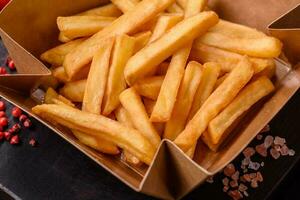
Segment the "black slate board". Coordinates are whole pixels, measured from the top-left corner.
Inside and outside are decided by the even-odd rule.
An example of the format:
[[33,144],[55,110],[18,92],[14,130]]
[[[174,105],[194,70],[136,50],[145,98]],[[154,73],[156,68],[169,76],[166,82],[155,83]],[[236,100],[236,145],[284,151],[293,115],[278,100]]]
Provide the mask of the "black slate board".
[[[38,122],[34,122],[34,127],[30,130],[22,130],[21,136],[23,143],[19,146],[12,146],[7,143],[0,143],[0,187],[10,191],[15,195],[24,200],[59,199],[89,200],[96,199],[152,199],[152,198],[135,192],[107,172],[71,145],[65,141],[53,132]],[[287,139],[288,145],[296,150],[296,156],[283,158],[275,161],[270,158],[265,161],[265,166],[262,171],[264,177],[264,181],[258,189],[249,191],[250,195],[249,199],[295,199],[300,182],[300,164],[298,161],[300,157],[300,119],[299,115],[300,107],[300,90],[297,93],[277,116],[272,120],[271,125],[272,134],[275,135],[283,136]],[[217,199],[230,199],[222,191],[222,186],[217,175],[214,185],[206,183],[188,195],[185,199],[202,199],[206,198]],[[33,148],[27,144],[29,139],[34,136],[38,140],[39,144],[38,148]],[[0,62],[4,63],[6,52],[2,45],[0,48]],[[4,192],[0,192],[0,199],[10,199],[8,195]],[[287,174],[287,177],[277,189],[277,187]],[[235,162],[240,162],[241,158],[237,158]],[[255,140],[251,145],[255,145]],[[289,175],[288,173],[293,168]]]

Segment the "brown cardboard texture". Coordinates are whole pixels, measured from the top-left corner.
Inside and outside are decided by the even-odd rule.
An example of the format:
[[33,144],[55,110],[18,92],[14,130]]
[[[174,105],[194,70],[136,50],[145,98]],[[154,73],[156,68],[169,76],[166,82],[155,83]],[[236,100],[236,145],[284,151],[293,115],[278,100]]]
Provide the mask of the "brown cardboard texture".
[[[288,101],[300,86],[300,69],[296,65],[292,67],[281,60],[277,60],[276,83],[276,91],[259,103],[244,117],[225,142],[217,153],[210,150],[199,141],[194,161],[189,158],[176,146],[171,141],[163,140],[150,167],[134,167],[130,166],[117,157],[108,156],[97,152],[81,144],[69,131],[62,127],[50,124],[35,116],[39,120],[92,159],[134,190],[163,199],[179,199],[203,182],[207,177],[216,173],[235,158]],[[2,11],[0,18],[1,36],[10,54],[15,61],[19,75],[0,76],[0,95],[30,112],[31,107],[36,104],[30,97],[29,92],[39,78],[50,75],[50,72],[44,64],[39,61],[39,55],[46,50],[58,44],[57,40],[58,32],[56,25],[56,17],[74,14],[104,4],[106,1],[92,0],[42,0],[14,0]],[[300,0],[240,0],[233,3],[229,0],[213,0],[209,2],[211,8],[217,11],[221,18],[247,25],[266,31],[266,27],[276,18],[283,16],[271,25],[271,33],[283,40],[285,50],[288,57],[293,59],[293,63],[299,62],[299,55],[300,47],[294,44],[299,43],[299,30],[296,26],[300,15],[299,7],[295,7]],[[292,12],[282,16],[286,12],[294,8]]]

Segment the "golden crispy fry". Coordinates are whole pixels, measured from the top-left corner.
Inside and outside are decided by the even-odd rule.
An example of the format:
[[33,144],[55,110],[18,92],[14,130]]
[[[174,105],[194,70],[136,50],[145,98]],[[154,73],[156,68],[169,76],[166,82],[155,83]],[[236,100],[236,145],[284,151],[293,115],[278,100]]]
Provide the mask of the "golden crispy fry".
[[63,96],[58,94],[53,88],[49,87],[46,92],[44,99],[44,102],[47,104],[52,104],[57,102],[56,100],[60,101],[64,104],[72,107],[75,107],[75,105],[69,100]]
[[271,81],[266,77],[260,77],[260,78],[251,83],[243,89],[231,103],[219,114],[209,123],[208,127],[208,131],[207,133],[209,138],[213,144],[218,144],[220,140],[226,129],[230,127],[234,121],[250,108],[253,105],[262,98],[270,93],[275,89]]
[[189,122],[183,132],[182,131],[175,140],[175,144],[179,146],[184,152],[188,151],[196,143],[198,139],[207,127],[209,122],[221,112],[234,98],[238,93],[247,83],[251,78],[253,74],[252,64],[247,57],[244,57],[236,68],[234,68],[228,77],[209,97],[195,115]]
[[174,0],[142,0],[135,8],[135,9],[126,13],[120,17],[113,23],[97,33],[88,39],[67,55],[65,60],[64,65],[66,72],[71,79],[74,75],[80,71],[82,67],[90,62],[95,54],[102,45],[103,41],[109,37],[111,37],[122,34],[128,34],[133,33],[144,24],[152,19],[159,13],[171,4]]
[[156,100],[160,90],[164,77],[165,76],[153,76],[151,77],[147,77],[136,82],[133,87],[139,95],[146,97],[153,100]]
[[185,127],[189,112],[191,108],[194,98],[194,96],[196,92],[200,82],[202,75],[202,65],[194,61],[191,61],[187,66],[179,90],[177,100],[175,103],[174,109],[172,113],[172,115],[170,119],[166,124],[165,130],[164,133],[164,138],[171,139],[169,140],[174,140],[178,135],[184,128]]
[[121,103],[126,110],[127,110],[134,125],[136,129],[140,131],[151,143],[153,145],[157,148],[161,141],[159,136],[155,129],[150,121],[144,106],[140,97],[133,88],[128,88],[130,89],[127,89],[121,93],[120,98]]
[[203,75],[199,86],[195,95],[193,103],[191,108],[190,111],[188,119],[192,119],[193,117],[213,91],[215,85],[218,77],[220,73],[221,67],[218,63],[214,63],[210,62],[211,63],[205,63],[203,66]]
[[86,39],[79,39],[60,45],[49,50],[45,52],[40,56],[41,60],[51,64],[57,67],[62,65],[64,61],[66,55],[73,50],[85,40]]
[[153,33],[150,39],[149,38],[149,43],[150,43],[161,37],[164,33],[175,25],[184,18],[182,14],[163,14],[159,16],[155,26],[153,30]]
[[[191,52],[190,58],[194,60],[198,61],[202,63],[209,62],[216,62],[220,63],[222,68],[222,72],[230,72],[238,63],[243,57],[242,55],[217,48],[202,44],[198,42],[192,46],[194,47],[193,48]],[[269,66],[275,66],[274,60],[272,59],[266,59],[249,57],[250,60],[253,64],[253,68],[255,73],[257,73],[263,70]]]
[[217,80],[214,87],[214,90],[221,85],[224,81],[229,75],[231,73],[227,73],[225,74],[219,78]]
[[161,63],[158,67],[156,71],[156,75],[160,76],[161,75],[166,75],[168,68],[170,64],[171,63],[166,62],[162,62],[164,63]]
[[132,86],[136,80],[145,76],[154,68],[180,48],[189,43],[196,37],[201,35],[205,33],[205,31],[215,24],[216,24],[218,20],[218,16],[213,12],[204,12],[199,14],[192,17],[186,19],[176,25],[172,28],[166,33],[158,39],[147,46],[133,56],[128,62],[125,69],[125,77],[128,84]]
[[93,61],[91,65],[90,71],[87,79],[85,91],[82,106],[82,110],[88,112],[90,112],[96,114],[100,114],[101,112],[101,107],[102,103],[107,82],[107,76],[109,72],[109,68],[111,53],[113,46],[114,42],[114,38],[110,38],[107,42],[103,47],[104,48],[99,49],[98,53],[94,56]]
[[118,17],[122,15],[122,12],[113,4],[108,4],[103,6],[102,6],[92,9],[86,11],[78,14],[76,15],[83,16],[97,16],[114,17]]
[[81,80],[79,81],[69,82],[64,85],[60,90],[59,93],[66,97],[67,98],[74,102],[82,102],[83,100],[86,84],[87,81],[85,80]]
[[100,115],[93,114],[81,111],[77,109],[70,107],[62,105],[57,105],[45,104],[43,105],[39,105],[32,108],[33,113],[43,118],[52,120],[73,130],[75,130],[94,136],[100,135],[107,140],[112,142],[116,144],[120,147],[128,151],[142,161],[149,165],[151,162],[155,153],[156,149],[140,132],[134,129],[125,126],[120,123]]
[[134,35],[135,39],[135,43],[134,54],[146,46],[152,34],[152,32],[150,31],[143,31],[145,32],[141,32]]
[[59,35],[58,40],[63,43],[67,43],[72,41],[72,39],[71,39],[66,36],[65,36],[63,32],[60,32]]
[[120,153],[119,148],[118,150],[117,146],[110,142],[102,139],[101,137],[91,136],[89,135],[76,130],[72,130],[73,133],[76,138],[82,143],[96,150],[107,154],[116,155]]
[[111,0],[112,3],[117,7],[124,13],[128,12],[134,9],[135,7],[139,2],[139,0]]
[[167,10],[167,12],[172,13],[183,13],[184,12],[182,8],[175,2],[165,10]]
[[134,49],[135,45],[135,39],[126,35],[121,35],[116,38],[115,44],[113,49],[111,63],[108,76],[106,88],[104,96],[103,107],[102,105],[103,110],[102,114],[106,115],[110,114],[113,110],[117,108],[120,103],[119,99],[119,95],[120,95],[122,91],[126,89],[126,82],[124,76],[124,69],[126,64],[128,60],[133,54]]
[[68,17],[58,17],[57,20],[57,24],[59,29],[63,35],[65,37],[72,40],[72,39],[91,36],[112,23],[117,18],[113,17],[92,16],[72,16]]
[[270,58],[277,57],[281,54],[282,44],[277,38],[265,36],[265,37],[251,39],[247,38],[241,38],[223,35],[223,34],[212,32],[208,32],[203,36],[194,41],[196,46],[198,42],[207,45],[212,46],[230,51],[237,53],[255,57],[264,58]]

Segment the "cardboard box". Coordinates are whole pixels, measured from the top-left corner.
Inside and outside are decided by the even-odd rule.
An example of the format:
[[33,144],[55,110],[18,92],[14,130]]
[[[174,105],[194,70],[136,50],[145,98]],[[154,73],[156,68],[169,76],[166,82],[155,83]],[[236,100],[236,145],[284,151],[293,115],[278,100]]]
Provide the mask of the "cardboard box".
[[[203,182],[208,177],[219,171],[239,154],[257,134],[276,114],[287,102],[300,86],[300,70],[296,64],[292,67],[281,60],[277,60],[276,85],[276,92],[257,105],[243,118],[241,122],[234,130],[231,137],[216,154],[199,142],[194,160],[189,159],[171,141],[163,140],[151,166],[135,168],[121,161],[119,157],[114,157],[101,154],[83,145],[66,129],[62,127],[55,127],[35,116],[39,120],[111,173],[134,190],[163,199],[179,199]],[[39,61],[40,54],[46,50],[58,44],[57,38],[58,32],[56,25],[56,17],[71,15],[100,5],[107,2],[96,0],[42,0],[12,0],[10,4],[4,9],[0,16],[1,36],[17,67],[19,74],[0,77],[0,95],[30,112],[31,107],[36,104],[30,97],[30,90],[40,77],[49,76],[50,72],[44,64]],[[211,8],[217,11],[220,16],[225,19],[254,27],[265,31],[269,23],[293,8],[292,14],[285,15],[272,24],[270,32],[281,39],[285,45],[285,52],[294,64],[298,62],[300,48],[297,44],[300,40],[299,27],[292,27],[300,17],[300,7],[295,7],[300,1],[296,0],[242,0],[233,2],[229,0],[211,0],[210,4]]]

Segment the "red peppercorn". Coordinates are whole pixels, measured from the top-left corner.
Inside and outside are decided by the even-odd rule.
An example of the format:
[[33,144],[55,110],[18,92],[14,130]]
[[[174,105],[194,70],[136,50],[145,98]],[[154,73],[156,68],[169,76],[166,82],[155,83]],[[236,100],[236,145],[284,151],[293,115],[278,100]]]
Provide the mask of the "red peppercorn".
[[15,65],[13,60],[10,60],[8,63],[8,68],[9,66],[10,70],[15,70]]
[[0,111],[0,118],[3,117],[7,116],[5,115],[7,114],[3,111]]
[[29,144],[33,147],[35,147],[37,144],[36,140],[32,138],[31,140],[30,138]]
[[22,110],[18,107],[13,107],[12,112],[11,112],[13,116],[13,117],[17,118],[21,116],[22,112]]
[[[0,101],[0,111],[4,111],[6,107],[4,102],[2,101]],[[4,114],[5,114],[5,113],[4,112]]]
[[7,72],[6,68],[2,67],[0,67],[0,75],[4,75],[8,73]]
[[16,125],[13,125],[9,131],[13,133],[17,133],[21,130],[21,126],[18,124],[14,124]]
[[4,127],[8,125],[8,121],[6,117],[1,117],[0,120],[0,126]]
[[31,127],[32,124],[30,120],[28,119],[26,119],[23,123],[24,127],[28,128]]
[[14,145],[19,143],[20,141],[19,137],[20,136],[16,135],[12,137],[10,141],[10,144]]
[[12,138],[12,133],[7,131],[5,133],[4,131],[4,136],[6,140],[10,140],[11,136]]
[[24,122],[27,118],[28,117],[24,114],[22,114],[19,118],[20,123],[21,122]]
[[2,132],[0,132],[0,141],[2,141],[4,137],[4,133]]

